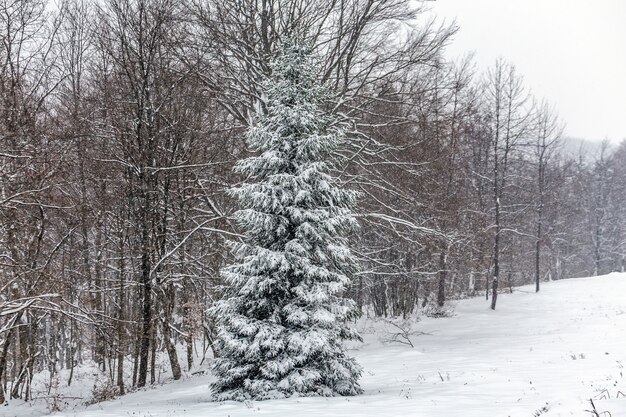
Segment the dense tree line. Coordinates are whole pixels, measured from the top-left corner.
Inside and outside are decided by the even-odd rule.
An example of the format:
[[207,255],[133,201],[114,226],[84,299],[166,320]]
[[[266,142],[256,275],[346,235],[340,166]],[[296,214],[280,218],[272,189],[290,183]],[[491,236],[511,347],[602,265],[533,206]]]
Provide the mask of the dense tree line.
[[264,85],[280,42],[296,30],[307,33],[319,63],[315,79],[331,91],[322,106],[347,139],[334,152],[334,173],[343,187],[360,192],[355,216],[362,227],[350,237],[361,266],[347,292],[364,314],[405,317],[423,308],[430,314],[443,314],[448,299],[484,293],[495,310],[498,292],[541,281],[624,270],[626,145],[566,153],[556,110],[532,96],[513,65],[499,59],[486,73],[477,72],[470,59],[447,62],[444,51],[457,29],[428,20],[419,3],[402,0],[239,0],[228,3],[211,0],[108,0],[101,2],[66,0],[53,8],[43,0],[1,1],[0,8],[0,398],[29,398],[33,373],[48,369],[51,380],[60,369],[71,370],[87,360],[96,363],[120,392],[156,382],[156,356],[166,354],[175,380],[194,365],[193,349],[214,349],[214,322],[207,312],[222,295],[220,270],[231,258],[226,242],[242,239],[232,216],[237,204],[224,190],[243,179],[231,170],[237,160],[249,155],[242,137],[258,115],[268,111]]

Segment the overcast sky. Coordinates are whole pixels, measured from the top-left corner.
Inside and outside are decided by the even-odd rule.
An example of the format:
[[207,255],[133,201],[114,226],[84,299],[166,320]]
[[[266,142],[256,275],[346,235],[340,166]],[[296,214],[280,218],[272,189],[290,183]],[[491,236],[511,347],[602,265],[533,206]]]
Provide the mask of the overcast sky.
[[449,21],[456,19],[460,29],[449,51],[452,57],[471,51],[475,53],[475,60],[480,68],[491,65],[499,55],[514,63],[535,95],[554,104],[566,125],[565,135],[593,140],[608,139],[616,143],[626,138],[626,0],[435,0],[431,5],[436,15]]

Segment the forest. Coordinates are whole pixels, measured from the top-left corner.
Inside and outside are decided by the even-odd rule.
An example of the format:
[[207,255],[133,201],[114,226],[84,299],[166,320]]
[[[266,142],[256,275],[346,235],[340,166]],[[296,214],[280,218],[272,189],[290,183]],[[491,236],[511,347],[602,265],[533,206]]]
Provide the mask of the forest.
[[626,246],[626,143],[585,145],[564,135],[557,108],[533,94],[514,64],[502,58],[485,71],[478,70],[471,55],[453,62],[444,54],[459,28],[430,14],[427,2],[400,0],[61,0],[1,0],[0,7],[0,401],[31,398],[31,380],[36,373],[68,371],[62,384],[71,385],[75,367],[92,360],[106,376],[115,395],[156,383],[158,356],[166,357],[175,381],[194,366],[194,350],[220,357],[215,311],[227,290],[221,270],[234,262],[230,247],[246,237],[234,213],[241,207],[230,190],[247,180],[236,163],[255,154],[244,139],[269,110],[266,83],[274,74],[282,43],[295,34],[305,34],[315,65],[310,77],[327,90],[319,107],[345,138],[329,154],[336,186],[355,192],[353,215],[358,227],[346,237],[358,266],[344,292],[360,315],[374,317],[446,316],[450,301],[480,295],[496,311],[498,295],[531,282],[538,292],[546,281],[624,271]]

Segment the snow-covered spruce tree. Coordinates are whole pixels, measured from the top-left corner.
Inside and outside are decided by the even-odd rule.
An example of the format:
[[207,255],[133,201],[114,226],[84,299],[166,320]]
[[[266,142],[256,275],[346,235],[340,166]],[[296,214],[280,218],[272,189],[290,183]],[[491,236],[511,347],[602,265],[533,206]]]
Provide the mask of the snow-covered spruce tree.
[[342,130],[331,126],[332,119],[319,108],[326,92],[316,79],[316,68],[311,49],[292,39],[284,44],[272,67],[272,78],[264,85],[267,96],[267,114],[260,115],[247,133],[247,143],[258,155],[240,161],[234,169],[248,178],[246,183],[231,190],[242,208],[235,214],[245,233],[245,243],[232,244],[237,262],[222,271],[227,287],[223,298],[213,310],[217,322],[220,353],[213,366],[217,380],[212,387],[218,400],[257,400],[295,396],[357,395],[361,392],[358,382],[362,369],[344,350],[343,341],[360,339],[359,335],[348,327],[347,322],[356,312],[353,302],[342,295],[357,264],[347,245],[346,234],[357,226],[351,210],[356,198],[355,192],[340,188],[330,174],[330,153],[342,139]]

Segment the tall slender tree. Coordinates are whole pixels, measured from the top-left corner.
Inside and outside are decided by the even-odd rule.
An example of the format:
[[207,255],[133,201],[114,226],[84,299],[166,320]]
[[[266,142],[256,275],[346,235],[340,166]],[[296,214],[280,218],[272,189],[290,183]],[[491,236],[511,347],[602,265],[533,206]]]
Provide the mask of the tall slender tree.
[[317,69],[311,46],[294,36],[284,44],[272,66],[272,76],[265,86],[267,97],[267,113],[259,116],[254,127],[247,132],[247,143],[258,155],[240,161],[234,169],[247,177],[247,182],[230,190],[242,206],[236,215],[246,235],[245,241],[234,245],[235,263],[222,271],[228,286],[224,299],[213,309],[218,323],[221,357],[216,360],[214,368],[217,379],[213,386],[219,400],[265,399],[287,397],[295,394],[309,396],[355,395],[362,392],[357,382],[362,368],[345,352],[342,342],[361,338],[345,323],[356,314],[354,302],[342,296],[358,264],[348,248],[346,234],[357,226],[351,210],[356,198],[355,192],[340,188],[331,174],[330,154],[344,137],[321,108],[326,93],[316,79]]

